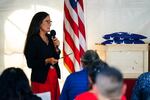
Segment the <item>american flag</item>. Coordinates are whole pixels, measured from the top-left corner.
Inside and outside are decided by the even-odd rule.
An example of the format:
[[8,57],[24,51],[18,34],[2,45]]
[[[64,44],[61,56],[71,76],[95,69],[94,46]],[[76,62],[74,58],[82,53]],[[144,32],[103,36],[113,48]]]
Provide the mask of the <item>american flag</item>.
[[[63,30],[64,34],[63,41],[63,49],[64,63],[66,67],[69,71],[69,72],[73,72],[77,71],[81,69],[81,66],[80,59],[83,54],[86,50],[86,37],[85,33],[84,18],[84,13],[83,0],[64,0],[64,15]],[[73,53],[72,55],[68,55],[69,53]],[[67,55],[69,56],[66,56]]]

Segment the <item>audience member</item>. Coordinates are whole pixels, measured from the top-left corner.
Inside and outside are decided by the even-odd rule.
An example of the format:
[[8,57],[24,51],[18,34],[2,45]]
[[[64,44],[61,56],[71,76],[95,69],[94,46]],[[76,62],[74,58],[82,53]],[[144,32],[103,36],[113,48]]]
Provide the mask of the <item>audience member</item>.
[[123,95],[126,87],[127,86],[123,85],[123,79],[122,75],[117,69],[110,67],[106,64],[104,63],[105,64],[101,64],[94,66],[96,67],[92,67],[89,71],[89,76],[91,81],[90,81],[92,85],[92,86],[91,90],[90,90],[79,95],[74,99],[77,100],[126,100],[126,99]]
[[88,69],[88,74],[90,89],[89,90],[82,93],[76,96],[75,100],[98,100],[97,93],[97,91],[94,85],[95,84],[95,80],[97,72],[97,69],[101,70],[106,67],[108,66],[104,66],[108,64],[106,64],[102,63],[104,64],[100,63],[102,64],[94,65]]
[[123,76],[121,72],[115,68],[111,67],[107,68],[106,68],[98,72],[97,76],[96,77],[96,84],[95,84],[97,88],[98,92],[98,96],[99,100],[126,100],[126,98],[124,96],[126,90],[126,86],[123,82]]
[[40,98],[35,95],[33,95],[30,87],[29,82],[25,74],[22,69],[18,68],[10,67],[12,68],[8,68],[3,71],[0,77],[0,100],[41,100],[41,98]]
[[82,67],[83,65],[83,70],[79,71],[80,72],[75,72],[69,75],[66,80],[63,87],[60,98],[60,100],[74,100],[74,99],[77,95],[86,91],[89,89],[88,71],[89,67],[90,67],[94,64],[96,64],[100,62],[101,62],[99,57],[97,53],[95,52],[97,51],[91,50],[87,50],[81,59]]
[[138,78],[132,92],[131,100],[150,100],[150,72],[146,72],[142,74],[141,74]]

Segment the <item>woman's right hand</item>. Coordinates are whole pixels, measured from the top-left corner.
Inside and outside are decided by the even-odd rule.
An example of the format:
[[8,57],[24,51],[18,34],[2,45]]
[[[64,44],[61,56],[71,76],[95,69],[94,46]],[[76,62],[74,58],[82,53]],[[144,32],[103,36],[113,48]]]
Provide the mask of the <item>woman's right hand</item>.
[[48,64],[49,63],[53,65],[57,63],[59,61],[53,57],[52,57],[50,58],[45,59],[45,63]]

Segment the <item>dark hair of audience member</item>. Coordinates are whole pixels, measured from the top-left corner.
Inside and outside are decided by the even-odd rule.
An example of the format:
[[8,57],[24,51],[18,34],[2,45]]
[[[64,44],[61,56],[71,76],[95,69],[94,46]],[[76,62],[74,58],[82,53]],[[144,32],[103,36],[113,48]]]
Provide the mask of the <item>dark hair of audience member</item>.
[[98,63],[94,64],[92,65],[94,66],[89,67],[88,74],[93,85],[94,83],[95,85],[96,79],[96,77],[99,72],[105,68],[108,68],[109,67],[107,63],[102,61],[101,59]]
[[0,77],[0,100],[40,100],[42,99],[32,94],[32,91],[31,91],[28,79],[22,69],[13,67],[12,67],[5,69],[2,73]]
[[96,51],[92,50],[87,50],[83,55],[81,58],[81,61],[83,65],[83,67],[87,67],[88,68],[93,66],[94,65],[99,63],[100,61],[99,55],[98,55]]

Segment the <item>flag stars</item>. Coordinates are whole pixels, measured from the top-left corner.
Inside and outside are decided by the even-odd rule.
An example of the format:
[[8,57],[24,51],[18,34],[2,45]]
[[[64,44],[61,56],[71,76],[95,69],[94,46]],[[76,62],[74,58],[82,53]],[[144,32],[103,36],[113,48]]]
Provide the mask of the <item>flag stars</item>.
[[70,3],[73,9],[77,7],[77,2],[80,0],[69,0]]

